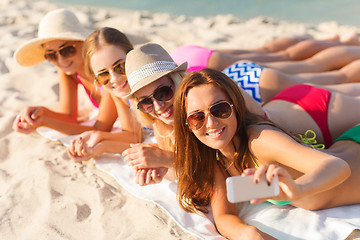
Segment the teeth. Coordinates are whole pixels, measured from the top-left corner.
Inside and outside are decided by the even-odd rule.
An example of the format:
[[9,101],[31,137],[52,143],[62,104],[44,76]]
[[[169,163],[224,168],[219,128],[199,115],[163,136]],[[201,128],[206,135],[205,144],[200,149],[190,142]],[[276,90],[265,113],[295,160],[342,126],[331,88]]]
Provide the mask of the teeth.
[[160,115],[165,117],[168,116],[171,110],[171,107],[169,107],[169,109],[165,112],[161,113]]
[[123,88],[126,84],[128,82],[123,82],[125,83],[121,85],[120,88]]
[[219,134],[224,130],[222,129],[219,130],[215,132],[209,133],[207,134],[210,136],[214,136]]
[[126,81],[121,85],[117,83],[113,84],[112,87],[112,88],[116,89],[115,88],[123,89],[125,86],[127,82]]

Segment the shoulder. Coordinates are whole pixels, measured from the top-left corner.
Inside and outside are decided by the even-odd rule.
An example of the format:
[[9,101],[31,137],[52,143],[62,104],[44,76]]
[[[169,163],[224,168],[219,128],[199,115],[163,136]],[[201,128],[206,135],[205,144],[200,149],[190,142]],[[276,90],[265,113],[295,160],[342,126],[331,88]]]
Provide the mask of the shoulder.
[[284,132],[274,126],[263,124],[259,125],[253,125],[248,127],[247,131],[249,138],[249,140],[262,141],[270,139],[268,138],[272,138],[275,136],[280,136],[284,135],[288,136]]
[[297,141],[286,133],[281,130],[271,126],[260,125],[258,126],[253,126],[248,129],[249,140],[248,145],[250,151],[260,164],[274,164],[279,163],[287,166],[291,166],[295,163],[304,163],[304,155],[308,156],[307,159],[312,159],[315,153],[320,153],[322,152],[313,149]]
[[247,132],[249,137],[249,141],[248,144],[251,151],[257,155],[258,152],[261,155],[269,155],[276,154],[280,151],[286,151],[290,149],[299,148],[305,147],[294,140],[291,136],[279,129],[273,126],[267,125],[256,125],[249,127]]

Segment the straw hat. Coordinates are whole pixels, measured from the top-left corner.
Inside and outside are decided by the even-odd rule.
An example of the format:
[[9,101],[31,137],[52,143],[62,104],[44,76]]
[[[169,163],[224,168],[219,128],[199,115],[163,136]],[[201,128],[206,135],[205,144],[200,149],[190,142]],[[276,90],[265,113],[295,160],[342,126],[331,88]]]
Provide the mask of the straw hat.
[[179,66],[175,63],[167,51],[158,44],[151,43],[147,43],[136,47],[127,54],[125,64],[125,70],[130,88],[131,88],[131,93],[124,98],[130,97],[133,93],[166,75],[174,72],[183,71],[187,70],[187,62],[183,63]]
[[87,35],[83,27],[80,23],[75,14],[69,10],[65,9],[58,9],[49,12],[45,15],[39,24],[38,37],[27,42],[21,45],[15,52],[14,56],[17,62],[21,65],[25,66],[29,66],[37,64],[45,60],[44,55],[44,49],[41,45],[45,43],[54,40],[63,40],[84,41]]

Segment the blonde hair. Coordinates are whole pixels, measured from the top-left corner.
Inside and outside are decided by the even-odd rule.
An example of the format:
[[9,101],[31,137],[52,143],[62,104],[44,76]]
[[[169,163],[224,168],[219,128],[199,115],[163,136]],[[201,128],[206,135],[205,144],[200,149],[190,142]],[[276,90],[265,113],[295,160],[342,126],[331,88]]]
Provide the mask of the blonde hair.
[[117,46],[125,52],[126,54],[133,49],[133,46],[125,34],[116,29],[107,27],[102,28],[94,31],[85,39],[84,44],[82,49],[82,53],[84,61],[84,65],[86,74],[91,77],[95,77],[94,73],[91,67],[90,60],[94,53],[98,51],[102,46],[107,45],[112,45]]

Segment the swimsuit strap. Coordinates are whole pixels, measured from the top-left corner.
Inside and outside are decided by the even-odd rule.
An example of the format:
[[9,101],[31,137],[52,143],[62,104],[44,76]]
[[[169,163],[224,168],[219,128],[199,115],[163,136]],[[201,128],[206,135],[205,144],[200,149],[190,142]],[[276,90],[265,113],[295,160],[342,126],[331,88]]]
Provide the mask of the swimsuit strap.
[[228,174],[230,176],[232,176],[228,170],[233,164],[233,162],[228,166],[226,167],[224,163],[220,161],[220,155],[218,150],[216,150],[216,160],[223,166],[225,170]]
[[79,73],[77,73],[77,78],[78,82],[82,85],[85,91],[93,105],[97,108],[99,108],[99,106],[96,101],[92,98],[90,93],[83,83],[82,84],[81,78]]
[[[299,136],[301,141],[306,144],[315,149],[321,150],[326,148],[324,144],[318,144],[316,140],[316,133],[312,130],[307,130],[304,135],[298,134],[296,135]],[[307,136],[310,132],[313,136],[314,137],[309,137]]]
[[255,166],[255,168],[258,168],[259,167],[255,160],[254,159],[251,153],[249,152],[250,157],[253,162]]
[[[225,166],[225,164],[224,163],[220,161],[220,157],[221,153],[220,154],[218,150],[216,150],[216,160],[223,166],[225,170],[229,175],[229,176],[233,176],[229,173],[228,169],[234,164],[234,161],[232,162],[231,163],[229,166]],[[254,159],[251,153],[249,151],[249,155],[255,166],[255,168],[258,168],[259,167],[255,160]]]

